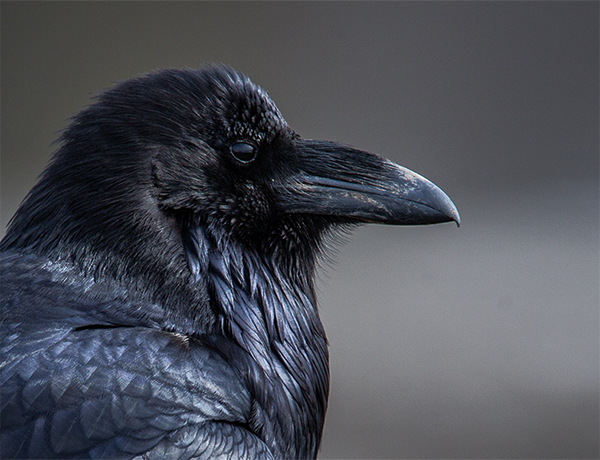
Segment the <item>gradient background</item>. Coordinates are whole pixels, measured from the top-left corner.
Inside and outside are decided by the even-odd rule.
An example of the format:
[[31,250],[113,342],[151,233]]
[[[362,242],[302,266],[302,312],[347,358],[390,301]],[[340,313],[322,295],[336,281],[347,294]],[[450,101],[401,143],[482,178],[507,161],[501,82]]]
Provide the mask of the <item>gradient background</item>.
[[332,265],[323,268],[319,290],[322,316],[330,340],[332,369],[331,400],[320,458],[599,458],[599,349],[598,52],[599,2],[236,3],[146,2],[115,3],[1,2],[2,229],[47,162],[59,129],[100,89],[147,71],[164,67],[197,67],[208,61],[228,63],[267,89],[292,127],[304,137],[341,141],[385,156],[428,177],[449,193],[461,212],[464,225],[405,228],[370,226],[358,229],[339,250]]

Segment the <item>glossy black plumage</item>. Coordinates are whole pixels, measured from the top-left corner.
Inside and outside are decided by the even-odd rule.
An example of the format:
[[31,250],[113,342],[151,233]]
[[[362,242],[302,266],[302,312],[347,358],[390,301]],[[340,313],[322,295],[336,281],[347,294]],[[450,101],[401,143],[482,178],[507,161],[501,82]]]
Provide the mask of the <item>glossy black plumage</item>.
[[100,95],[94,104],[76,116],[62,137],[61,147],[16,214],[0,246],[2,295],[1,386],[1,458],[314,458],[318,452],[328,396],[328,358],[325,334],[318,316],[313,283],[315,267],[327,236],[339,227],[361,222],[412,224],[460,221],[455,207],[443,192],[424,178],[377,156],[331,142],[304,140],[292,131],[266,93],[229,67],[215,66],[199,70],[166,70],[122,83]]

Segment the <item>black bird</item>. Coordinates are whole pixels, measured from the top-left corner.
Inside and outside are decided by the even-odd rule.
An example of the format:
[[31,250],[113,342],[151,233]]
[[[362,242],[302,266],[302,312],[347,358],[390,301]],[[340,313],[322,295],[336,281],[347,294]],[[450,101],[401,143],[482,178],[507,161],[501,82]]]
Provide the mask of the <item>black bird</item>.
[[302,139],[289,127],[265,92],[240,73],[221,65],[197,70],[164,70],[121,83],[99,95],[95,103],[75,116],[49,166],[19,208],[1,244],[1,458],[82,458],[165,459],[216,458],[270,459],[315,458],[319,447],[328,398],[328,357],[326,336],[317,311],[313,280],[319,257],[333,231],[358,223],[427,224],[460,220],[455,206],[442,191],[426,179],[383,158],[336,143]]

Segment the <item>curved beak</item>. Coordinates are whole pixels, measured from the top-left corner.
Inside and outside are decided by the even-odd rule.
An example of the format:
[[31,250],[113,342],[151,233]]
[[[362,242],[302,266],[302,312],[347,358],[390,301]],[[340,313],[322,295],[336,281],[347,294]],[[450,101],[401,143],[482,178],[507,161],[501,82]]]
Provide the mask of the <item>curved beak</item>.
[[299,140],[297,150],[299,172],[283,188],[279,194],[287,212],[333,216],[359,222],[372,222],[396,225],[432,224],[453,221],[460,226],[460,218],[457,208],[447,195],[433,183],[416,173],[379,156],[331,142]]

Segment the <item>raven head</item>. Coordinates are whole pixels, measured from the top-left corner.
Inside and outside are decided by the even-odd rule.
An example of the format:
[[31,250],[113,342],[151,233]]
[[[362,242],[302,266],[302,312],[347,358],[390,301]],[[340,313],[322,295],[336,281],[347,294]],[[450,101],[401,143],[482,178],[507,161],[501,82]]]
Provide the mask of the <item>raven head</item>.
[[[209,226],[221,229],[244,244],[293,251],[307,245],[315,247],[322,231],[338,223],[378,222],[392,224],[428,224],[460,220],[456,208],[446,194],[426,179],[381,157],[336,143],[302,139],[293,132],[267,94],[243,75],[225,67],[214,67],[201,71],[168,71],[145,78],[154,79],[152,101],[169,96],[161,104],[165,109],[151,126],[167,127],[155,142],[152,169],[154,191],[158,205],[165,212],[191,216]],[[138,84],[150,83],[139,79]]]
[[[95,103],[74,117],[72,125],[64,132],[60,149],[14,217],[1,246],[73,261],[86,271],[121,279],[152,276],[174,269],[175,291],[186,285],[186,229],[202,225],[217,234],[269,257],[300,259],[309,279],[324,235],[336,225],[369,222],[396,224],[429,224],[448,221],[460,222],[457,210],[446,194],[428,180],[379,156],[336,143],[302,139],[290,128],[269,96],[245,76],[225,66],[212,66],[199,70],[163,70],[121,83],[99,95]],[[168,277],[156,276],[155,284]]]

